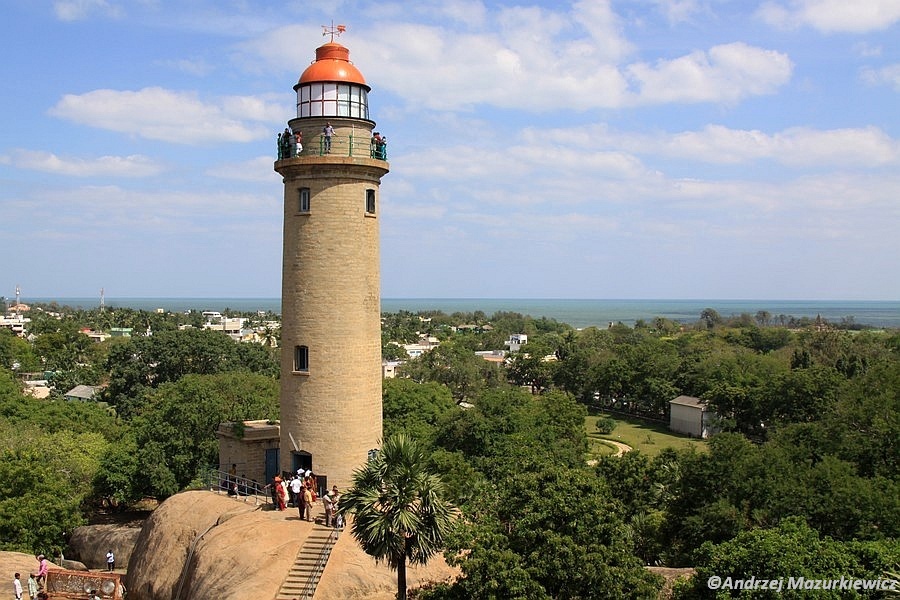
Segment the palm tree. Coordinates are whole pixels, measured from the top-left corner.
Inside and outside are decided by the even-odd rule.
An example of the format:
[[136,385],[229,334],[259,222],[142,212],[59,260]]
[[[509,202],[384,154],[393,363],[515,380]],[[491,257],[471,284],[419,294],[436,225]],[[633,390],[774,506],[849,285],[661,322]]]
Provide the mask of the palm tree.
[[427,469],[427,453],[424,447],[405,434],[399,433],[386,440],[381,450],[365,465],[354,472],[353,487],[340,498],[338,507],[341,512],[353,514],[351,532],[366,553],[378,560],[386,560],[391,568],[397,570],[398,588],[397,599],[406,600],[406,564],[425,564],[429,558],[441,549],[452,522],[453,506],[442,498],[443,485],[439,478]]

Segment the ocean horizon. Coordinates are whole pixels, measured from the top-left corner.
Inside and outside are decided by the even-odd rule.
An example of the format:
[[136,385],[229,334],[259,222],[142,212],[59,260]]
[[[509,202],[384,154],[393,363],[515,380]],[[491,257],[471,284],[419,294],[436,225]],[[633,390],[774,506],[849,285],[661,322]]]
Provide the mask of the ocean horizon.
[[[900,328],[900,301],[801,300],[703,299],[526,299],[504,298],[382,298],[381,309],[383,313],[433,311],[448,313],[481,311],[489,316],[502,311],[521,313],[536,318],[546,317],[580,328],[592,326],[606,327],[610,322],[632,326],[640,318],[646,321],[661,317],[684,323],[696,322],[705,308],[713,308],[724,318],[766,311],[774,319],[781,315],[799,318],[814,318],[818,316],[835,323],[850,319],[859,324],[875,327]],[[243,312],[262,311],[281,312],[281,298],[175,298],[138,297],[132,298],[105,298],[106,307],[120,307],[151,311],[159,309],[172,312],[233,310]],[[22,303],[51,303],[83,309],[98,308],[100,298],[22,297]]]

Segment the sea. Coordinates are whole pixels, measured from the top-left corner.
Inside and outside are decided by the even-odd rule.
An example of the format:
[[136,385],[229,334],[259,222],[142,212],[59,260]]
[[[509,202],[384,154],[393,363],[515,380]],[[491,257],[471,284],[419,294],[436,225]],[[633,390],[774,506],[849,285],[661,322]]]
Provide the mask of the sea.
[[[778,316],[815,318],[819,316],[834,324],[848,319],[857,324],[881,328],[900,328],[900,301],[747,300],[721,299],[526,299],[507,298],[382,298],[382,312],[391,313],[399,312],[440,311],[448,314],[481,311],[489,317],[499,311],[516,312],[536,318],[546,317],[579,328],[594,326],[603,327],[620,322],[630,326],[640,319],[647,321],[661,317],[684,323],[696,322],[705,308],[712,308],[725,318],[747,313],[754,316],[760,311],[767,311],[775,320]],[[242,312],[269,311],[280,314],[281,308],[280,298],[105,298],[105,306],[152,311],[159,309],[172,312],[233,310]],[[99,298],[23,298],[22,302],[55,303],[88,310],[99,306]]]

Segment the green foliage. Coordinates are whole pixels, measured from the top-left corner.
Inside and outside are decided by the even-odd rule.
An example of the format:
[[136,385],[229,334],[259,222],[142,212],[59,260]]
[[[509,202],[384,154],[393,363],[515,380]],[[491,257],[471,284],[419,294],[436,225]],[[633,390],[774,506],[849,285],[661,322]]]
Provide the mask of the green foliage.
[[101,459],[99,468],[94,481],[94,494],[112,506],[125,506],[143,497],[144,490],[138,478],[142,466],[139,459],[138,446],[133,434],[131,431],[111,445]]
[[455,400],[460,401],[473,398],[483,389],[501,386],[506,384],[501,371],[496,365],[474,354],[472,348],[468,347],[463,339],[443,343],[418,357],[403,364],[400,371],[404,376],[420,383],[431,381],[446,385]]
[[[557,334],[551,334],[529,339],[529,342],[518,351],[510,354],[508,358],[507,374],[511,383],[521,386],[529,386],[533,393],[539,393],[546,389],[552,384],[558,364],[555,354],[559,341]],[[553,361],[547,358],[553,356]]]
[[529,470],[495,481],[495,493],[481,497],[474,511],[478,518],[467,521],[467,527],[453,538],[450,555],[452,561],[461,567],[464,576],[436,597],[470,598],[574,598],[595,597],[601,589],[603,598],[656,598],[659,581],[642,568],[637,558],[633,555],[627,528],[617,515],[614,502],[602,482],[583,469],[546,468]]
[[878,476],[897,478],[900,473],[900,360],[878,360],[864,374],[846,383],[840,391],[839,398],[829,413],[824,417],[820,435],[827,440],[820,451],[829,451],[852,463],[860,474],[867,477]]
[[339,501],[339,510],[354,515],[350,530],[365,552],[380,560],[386,560],[391,568],[398,571],[398,599],[406,600],[406,564],[425,564],[435,553],[441,550],[452,522],[452,506],[443,499],[443,486],[439,478],[428,470],[428,450],[404,434],[398,434],[385,440],[376,457],[353,473],[353,487],[343,494]]
[[134,337],[128,343],[118,344],[110,349],[108,361],[110,381],[105,395],[116,407],[119,414],[128,418],[140,410],[140,399],[145,397],[144,390],[173,382],[188,374],[205,375],[241,371],[277,377],[279,367],[269,349],[257,344],[240,344],[219,332],[210,330],[185,329],[178,331],[162,331],[150,337]]
[[722,318],[716,310],[711,308],[705,308],[701,313],[699,323],[708,329],[712,329],[722,323]]
[[98,345],[80,331],[77,323],[71,320],[66,320],[58,322],[56,331],[48,331],[38,336],[34,343],[34,352],[40,359],[44,368],[48,370],[67,370],[72,368],[77,364],[86,364],[93,363],[96,355],[99,351]]
[[30,344],[24,339],[19,337],[6,327],[0,328],[0,367],[12,370],[16,366],[15,370],[22,373],[35,372],[41,369],[40,360],[34,353]]
[[404,378],[390,378],[383,381],[382,391],[384,426],[384,437],[388,438],[397,433],[403,432],[415,439],[430,445],[437,432],[438,424],[447,416],[461,410],[456,404],[447,388],[435,382],[419,383]]
[[45,433],[30,425],[13,426],[5,422],[0,427],[0,550],[16,551],[29,553],[42,551],[47,554],[58,551],[65,546],[65,535],[84,522],[82,511],[83,505],[92,493],[92,481],[99,468],[100,460],[109,444],[99,433],[72,433],[64,431]]
[[732,540],[719,544],[705,543],[697,554],[696,573],[688,584],[680,587],[675,598],[685,600],[704,598],[733,597],[723,589],[717,594],[708,588],[707,581],[711,576],[736,579],[783,579],[785,589],[781,592],[766,590],[742,591],[740,598],[806,598],[810,599],[860,597],[859,593],[836,590],[788,590],[788,577],[831,580],[844,578],[863,579],[881,579],[900,557],[900,548],[895,543],[869,542],[839,542],[820,535],[800,518],[791,518],[770,529],[757,529],[741,533]]
[[163,498],[178,492],[194,479],[202,468],[218,463],[218,446],[215,433],[221,422],[251,419],[275,419],[278,414],[278,385],[276,381],[263,375],[241,372],[208,375],[187,375],[148,391],[142,400],[140,412],[131,421],[131,435],[123,439],[104,466],[98,485],[103,494],[119,501],[132,501],[145,495]]
[[43,433],[69,432],[74,434],[90,432],[99,432],[109,439],[113,439],[121,435],[121,427],[107,410],[93,402],[72,402],[36,399],[22,394],[18,384],[10,372],[0,368],[0,422],[22,428],[33,427]]
[[723,543],[741,532],[758,527],[770,527],[790,517],[801,517],[823,535],[830,535],[839,540],[900,538],[900,491],[896,479],[881,477],[868,478],[859,476],[851,464],[830,454],[813,457],[806,446],[794,447],[793,441],[804,439],[796,435],[778,437],[764,445],[754,446],[743,437],[733,434],[722,434],[711,439],[708,454],[678,453],[679,477],[673,488],[673,496],[667,507],[666,538],[668,542],[670,564],[691,564],[694,550],[706,542]]
[[536,397],[516,389],[486,391],[475,400],[474,407],[452,415],[443,422],[436,439],[438,445],[452,452],[459,451],[480,471],[490,478],[499,478],[521,470],[544,464],[567,466],[583,464],[587,443],[583,423],[586,410],[569,396],[557,392]]

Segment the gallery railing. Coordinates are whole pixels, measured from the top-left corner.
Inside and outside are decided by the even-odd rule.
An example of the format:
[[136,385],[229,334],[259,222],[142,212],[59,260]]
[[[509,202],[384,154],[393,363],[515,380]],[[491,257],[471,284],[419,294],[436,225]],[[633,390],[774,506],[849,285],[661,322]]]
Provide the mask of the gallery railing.
[[308,144],[303,144],[301,152],[297,154],[293,138],[288,137],[288,142],[284,143],[279,135],[277,146],[277,154],[278,160],[309,156],[323,156],[327,155],[336,156],[363,157],[387,161],[387,143],[375,143],[374,138],[364,135],[355,135],[351,134],[346,136],[333,135],[330,141],[323,135],[313,142]]

